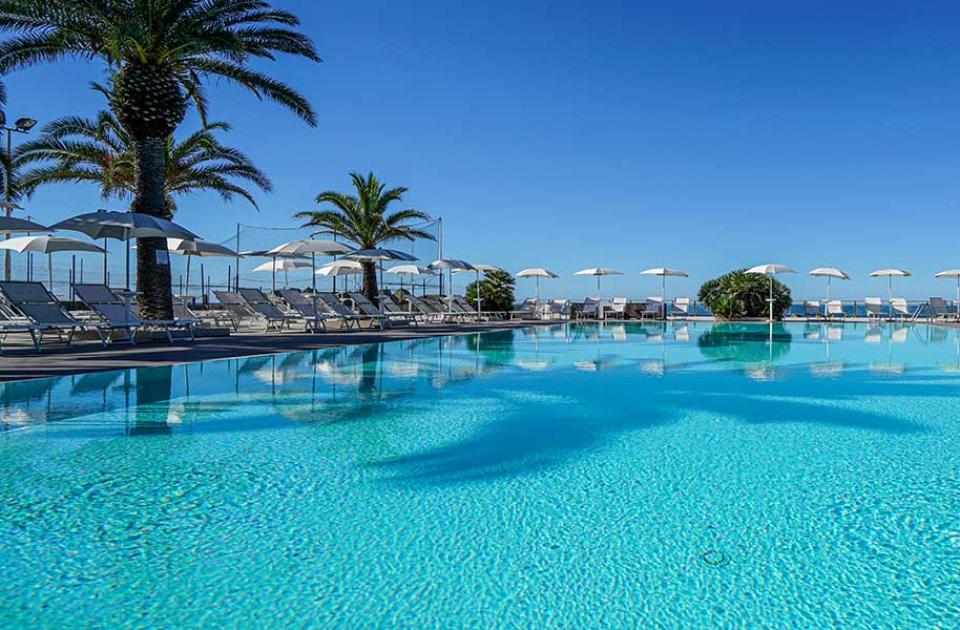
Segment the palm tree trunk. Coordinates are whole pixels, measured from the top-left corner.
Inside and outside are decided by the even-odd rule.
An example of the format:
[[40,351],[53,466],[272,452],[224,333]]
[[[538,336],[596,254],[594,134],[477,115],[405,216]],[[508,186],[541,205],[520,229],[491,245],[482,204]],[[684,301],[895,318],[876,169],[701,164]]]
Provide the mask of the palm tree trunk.
[[362,262],[363,270],[363,292],[366,297],[375,304],[379,306],[376,263],[370,262]]
[[[171,276],[166,242],[166,238],[140,238],[137,243],[137,283],[138,299],[144,319],[169,320],[173,318]],[[130,207],[133,211],[168,219],[170,215],[164,191],[165,187],[164,138],[148,138],[135,142],[136,182],[136,195]]]

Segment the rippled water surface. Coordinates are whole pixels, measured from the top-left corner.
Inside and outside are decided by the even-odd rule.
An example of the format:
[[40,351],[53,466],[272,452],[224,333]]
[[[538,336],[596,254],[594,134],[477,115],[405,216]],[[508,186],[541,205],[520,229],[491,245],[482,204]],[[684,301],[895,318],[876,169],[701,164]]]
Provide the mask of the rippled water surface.
[[0,436],[0,624],[4,627],[113,627],[237,626],[566,628],[583,627],[816,627],[911,628],[960,626],[960,343],[957,331],[923,326],[638,324],[627,323],[530,329],[0,384],[3,432]]

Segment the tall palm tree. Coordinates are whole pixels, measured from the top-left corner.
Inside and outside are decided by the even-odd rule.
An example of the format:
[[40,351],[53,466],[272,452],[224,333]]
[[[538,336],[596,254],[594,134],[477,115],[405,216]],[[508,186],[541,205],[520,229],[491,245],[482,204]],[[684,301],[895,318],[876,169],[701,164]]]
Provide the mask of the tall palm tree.
[[[104,60],[113,75],[110,106],[122,126],[134,141],[135,192],[131,206],[132,210],[168,218],[164,161],[165,143],[184,117],[188,100],[196,105],[202,119],[206,121],[207,102],[204,85],[208,79],[215,77],[240,85],[258,97],[272,100],[291,110],[313,126],[316,116],[307,100],[291,88],[268,75],[250,67],[251,58],[272,59],[280,52],[320,61],[310,39],[295,30],[300,20],[290,12],[274,9],[267,0],[0,0],[0,28],[17,33],[0,44],[0,74],[69,57]],[[137,288],[142,297],[146,318],[169,319],[172,315],[169,266],[157,263],[156,252],[167,247],[163,239],[140,239],[137,250]]]
[[[316,202],[330,204],[330,209],[295,213],[295,218],[306,220],[303,227],[319,227],[321,233],[338,235],[349,240],[359,249],[375,248],[394,240],[436,239],[433,235],[410,224],[412,220],[421,223],[430,219],[429,215],[422,211],[414,209],[389,211],[390,204],[401,201],[408,189],[404,187],[387,188],[371,171],[367,176],[354,172],[350,175],[356,195],[327,190],[317,195]],[[378,303],[378,290],[375,264],[363,261],[363,292],[368,299]]]
[[[65,182],[89,182],[99,186],[102,198],[130,198],[136,193],[135,142],[109,111],[101,111],[95,119],[68,117],[55,120],[44,127],[39,138],[18,146],[14,161],[16,168],[33,167],[21,172],[17,180],[20,192],[30,195],[41,185]],[[238,196],[258,207],[252,193],[242,183],[249,183],[268,193],[273,188],[269,180],[242,152],[219,143],[214,131],[229,131],[229,124],[214,122],[178,141],[170,135],[164,143],[165,195],[168,216],[176,211],[175,196],[205,190],[216,192],[227,202]]]

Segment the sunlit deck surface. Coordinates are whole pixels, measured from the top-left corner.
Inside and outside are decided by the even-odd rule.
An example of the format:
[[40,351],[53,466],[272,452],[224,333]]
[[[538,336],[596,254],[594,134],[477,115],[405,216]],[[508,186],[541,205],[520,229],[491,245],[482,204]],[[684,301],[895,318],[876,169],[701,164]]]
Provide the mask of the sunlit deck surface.
[[456,335],[558,323],[514,320],[452,325],[434,325],[341,332],[336,330],[324,333],[308,334],[295,330],[281,333],[243,330],[229,335],[199,336],[192,342],[188,340],[138,342],[135,346],[119,343],[102,347],[98,341],[76,340],[70,348],[60,345],[45,345],[41,354],[34,353],[28,338],[11,336],[4,344],[4,354],[0,358],[0,381],[50,377],[99,371],[156,366],[237,357],[303,351],[336,346],[353,345],[448,335]]

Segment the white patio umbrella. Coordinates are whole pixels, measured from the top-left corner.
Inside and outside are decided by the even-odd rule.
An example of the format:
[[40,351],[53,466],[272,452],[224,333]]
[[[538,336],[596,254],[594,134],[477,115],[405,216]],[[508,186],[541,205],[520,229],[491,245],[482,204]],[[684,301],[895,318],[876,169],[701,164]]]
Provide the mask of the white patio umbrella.
[[59,237],[43,235],[18,237],[0,241],[0,249],[10,250],[22,253],[31,253],[46,254],[48,258],[48,288],[53,291],[53,277],[52,254],[58,252],[94,252],[101,253],[105,250],[93,243],[67,237]]
[[338,259],[330,262],[318,268],[314,275],[319,276],[332,277],[334,280],[338,277],[356,276],[363,274],[363,268],[360,262],[346,259]]
[[830,302],[830,297],[831,281],[835,278],[843,280],[849,280],[850,276],[839,268],[824,267],[812,269],[809,273],[810,276],[821,277],[827,277],[826,296],[825,301]]
[[436,276],[437,274],[431,269],[414,264],[402,264],[386,269],[385,272],[401,276],[401,290],[403,290],[402,280],[402,276],[411,276],[411,291],[413,284],[413,277],[418,276]]
[[934,274],[934,278],[947,279],[956,279],[957,283],[957,290],[955,303],[957,311],[957,318],[960,319],[960,268],[942,271]]
[[573,275],[588,275],[597,277],[598,298],[602,297],[601,288],[601,277],[608,275],[623,275],[623,272],[607,268],[597,267],[599,268],[589,268],[578,271]]
[[268,251],[268,253],[279,254],[288,254],[302,256],[310,256],[312,263],[312,287],[314,296],[316,296],[316,255],[330,255],[334,256],[350,252],[354,249],[336,241],[310,238],[312,239],[298,239],[281,244]]
[[874,271],[869,274],[870,277],[888,277],[888,300],[892,298],[892,283],[894,277],[907,277],[912,276],[910,272],[897,268],[890,268]]
[[527,268],[520,271],[515,275],[518,277],[527,278],[531,277],[535,278],[536,288],[536,298],[538,305],[540,301],[540,278],[548,278],[555,279],[559,277],[556,273],[544,268]]
[[438,259],[429,264],[429,268],[437,271],[448,270],[449,282],[447,289],[447,302],[448,312],[452,311],[452,302],[453,286],[452,275],[454,271],[475,271],[476,267],[470,263],[460,259]]
[[[481,272],[485,274],[496,272],[503,272],[505,270],[495,265],[480,263],[473,266],[476,275],[477,295],[476,303],[478,316],[481,311],[481,300],[480,277]],[[469,269],[454,269],[452,273],[462,273],[469,272]]]
[[687,273],[683,271],[669,268],[651,268],[640,272],[641,275],[646,275],[661,276],[661,307],[664,311],[664,315],[666,315],[665,288],[666,277],[688,277]]
[[[162,237],[199,240],[198,236],[189,230],[171,221],[141,213],[99,210],[69,218],[50,226],[50,230],[64,230],[81,232],[94,239],[114,239],[126,242],[126,289],[130,289],[130,239]],[[107,266],[106,247],[104,247],[104,281],[106,284]]]
[[273,276],[272,283],[272,291],[276,292],[276,272],[284,272],[284,286],[288,287],[288,275],[290,271],[312,268],[311,264],[304,260],[289,258],[280,258],[260,265],[253,269],[254,272],[271,272]]
[[769,263],[768,264],[758,265],[747,270],[746,273],[750,273],[767,275],[769,279],[769,296],[768,300],[769,308],[769,322],[773,323],[773,276],[782,273],[796,273],[793,269],[781,264]]
[[[383,261],[387,260],[411,262],[417,260],[417,257],[407,253],[396,250],[384,248],[369,248],[352,251],[344,256],[346,258],[359,261],[373,262],[377,264],[379,271],[380,287],[383,283]],[[377,299],[378,310],[380,315],[383,316],[383,310],[382,301]]]
[[187,257],[184,289],[185,293],[181,295],[182,299],[186,300],[186,294],[189,290],[189,283],[192,257],[196,256],[203,257],[238,257],[237,253],[223,245],[207,241],[175,238],[167,238],[167,249],[171,253]]

